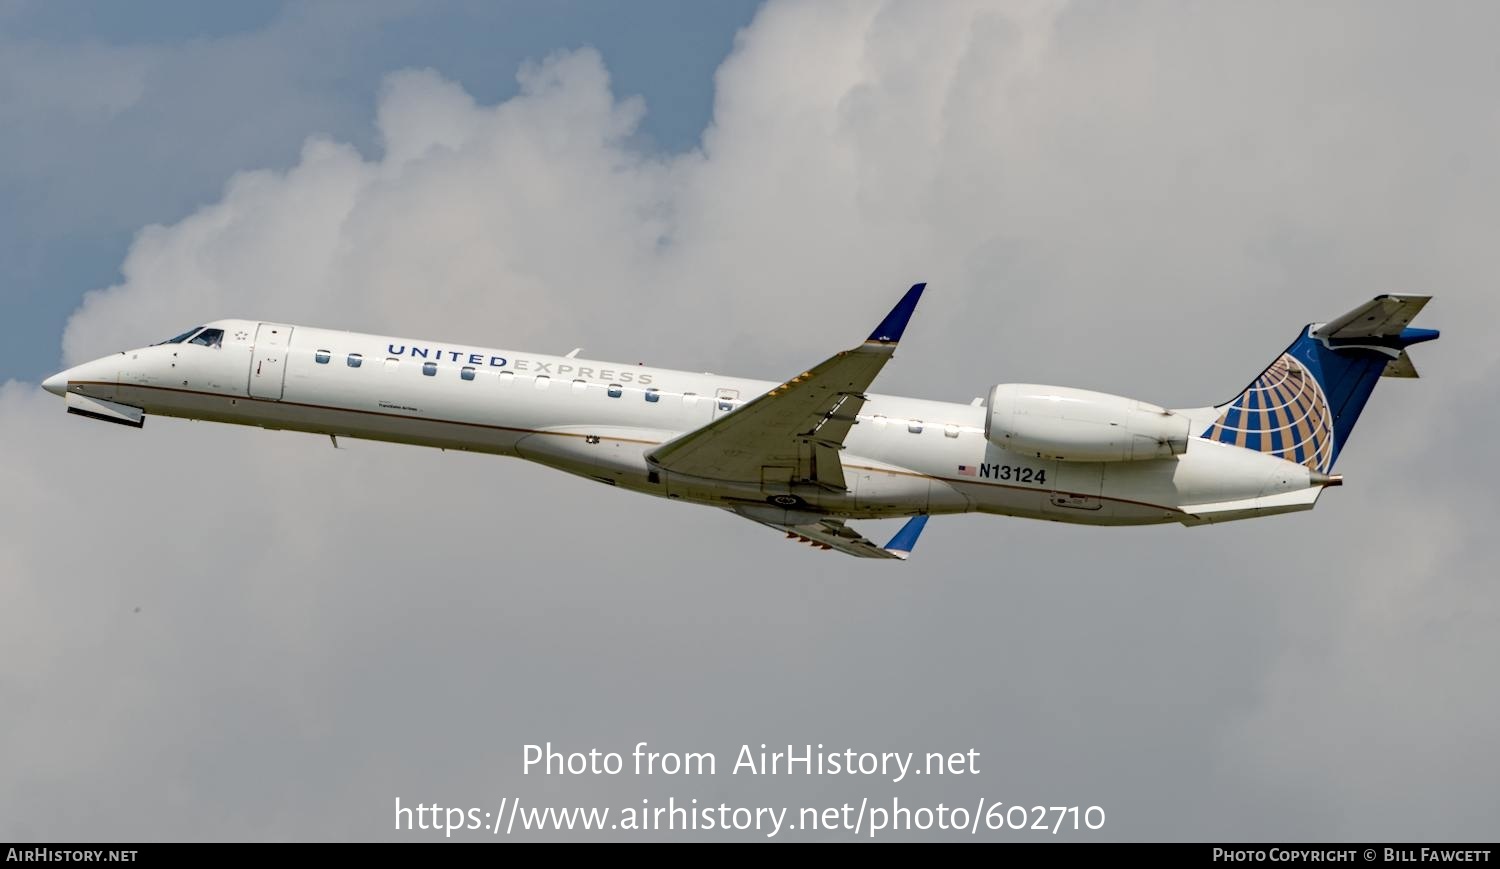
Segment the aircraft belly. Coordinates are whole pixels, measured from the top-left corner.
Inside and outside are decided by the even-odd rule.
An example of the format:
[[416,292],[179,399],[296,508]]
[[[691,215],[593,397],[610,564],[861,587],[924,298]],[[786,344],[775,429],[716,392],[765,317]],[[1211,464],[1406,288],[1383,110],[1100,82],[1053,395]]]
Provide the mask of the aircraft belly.
[[789,485],[773,482],[717,480],[660,471],[664,491],[649,488],[644,491],[678,500],[723,507],[747,504],[780,506],[838,518],[864,519],[914,515],[920,513],[961,513],[970,510],[969,500],[945,484],[914,472],[845,465],[846,491],[836,491],[810,484]]
[[928,477],[903,471],[850,464],[845,467],[845,477],[851,500],[860,507],[883,511],[912,510],[929,511],[932,493],[932,480]]
[[177,389],[131,385],[120,385],[117,391],[117,400],[142,407],[148,414],[260,427],[272,430],[287,430],[504,455],[513,454],[515,443],[521,434],[512,429],[483,424],[402,416],[388,411],[364,411],[301,403],[259,400]]
[[672,435],[669,431],[605,425],[571,425],[553,427],[524,434],[515,444],[516,453],[521,458],[566,472],[639,491],[665,496],[668,492],[667,483],[662,474],[646,462],[645,452]]
[[969,483],[963,485],[978,512],[1038,518],[1043,516],[1042,504],[1044,492],[1038,490],[987,483]]

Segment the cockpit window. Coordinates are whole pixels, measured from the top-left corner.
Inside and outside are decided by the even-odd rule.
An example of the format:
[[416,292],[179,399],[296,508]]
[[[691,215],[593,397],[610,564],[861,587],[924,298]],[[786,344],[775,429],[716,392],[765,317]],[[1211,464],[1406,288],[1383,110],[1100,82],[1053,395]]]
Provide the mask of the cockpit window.
[[211,347],[221,347],[224,333],[223,329],[205,329],[191,339],[188,343]]
[[177,336],[165,341],[159,342],[159,344],[172,344],[181,343],[202,329],[202,326],[196,326],[191,329]]

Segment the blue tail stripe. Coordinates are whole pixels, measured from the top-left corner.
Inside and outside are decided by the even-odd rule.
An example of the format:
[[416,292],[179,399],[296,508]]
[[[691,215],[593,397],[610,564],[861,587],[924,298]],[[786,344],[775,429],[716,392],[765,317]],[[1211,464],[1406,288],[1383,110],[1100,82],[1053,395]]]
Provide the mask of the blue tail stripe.
[[[1226,429],[1231,428],[1242,428],[1241,420],[1242,416],[1240,411],[1237,405],[1231,405],[1227,410],[1224,416],[1223,425]],[[1222,440],[1230,443],[1234,442],[1234,432],[1226,431]]]
[[1247,430],[1244,442],[1246,448],[1258,451],[1261,449],[1261,434],[1263,430],[1262,415],[1260,411],[1260,393],[1253,389],[1246,392],[1246,422],[1244,426]]

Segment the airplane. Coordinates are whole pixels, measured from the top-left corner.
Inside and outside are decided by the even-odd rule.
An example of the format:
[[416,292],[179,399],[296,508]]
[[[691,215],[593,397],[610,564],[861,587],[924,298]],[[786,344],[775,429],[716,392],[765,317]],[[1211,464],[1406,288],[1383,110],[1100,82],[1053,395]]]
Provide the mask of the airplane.
[[[391,442],[516,457],[628,490],[729,511],[815,547],[867,558],[907,559],[930,516],[976,512],[1090,525],[1209,524],[1313,509],[1323,490],[1343,483],[1332,468],[1379,379],[1418,376],[1406,348],[1439,337],[1439,331],[1408,326],[1431,296],[1385,294],[1327,323],[1310,323],[1244,390],[1218,405],[1180,410],[1080,388],[1004,383],[968,404],[874,394],[868,389],[895,351],[927,284],[913,284],[868,338],[781,382],[729,377],[561,356],[229,318],[194,327],[169,340],[93,360],[48,377],[42,387],[64,398],[70,414],[141,428],[149,414],[312,433]],[[848,525],[849,520],[905,518],[905,525],[882,546]]]

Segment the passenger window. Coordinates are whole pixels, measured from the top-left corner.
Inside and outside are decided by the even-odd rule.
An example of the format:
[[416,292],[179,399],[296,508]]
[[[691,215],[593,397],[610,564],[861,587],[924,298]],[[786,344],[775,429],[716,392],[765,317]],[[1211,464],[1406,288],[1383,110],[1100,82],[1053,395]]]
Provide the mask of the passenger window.
[[576,393],[582,393],[586,391],[587,387],[587,381],[583,379],[574,379],[572,382],[572,391]]
[[946,437],[953,438],[958,438],[960,430],[958,425],[953,424],[949,424],[944,426],[944,433]]
[[397,369],[400,363],[400,359],[396,357],[388,357],[385,362],[385,366],[387,370],[393,371]]
[[697,393],[687,392],[682,395],[684,405],[691,407],[697,404],[698,397]]
[[613,398],[618,398],[622,397],[623,391],[622,386],[618,384],[609,384],[607,391],[608,397]]
[[645,401],[649,403],[655,403],[659,401],[660,395],[659,390],[654,387],[650,387],[645,390]]
[[319,364],[327,364],[331,358],[331,352],[326,350],[317,350],[315,353],[315,361]]
[[908,424],[908,432],[915,434],[920,434],[923,429],[923,424],[921,420],[910,420]]
[[353,368],[359,368],[362,364],[362,355],[357,353],[350,353],[347,358],[347,366]]
[[422,373],[426,376],[435,376],[437,369],[436,363],[432,362],[423,362]]
[[547,389],[550,382],[549,376],[545,375],[537,375],[534,382],[535,389],[542,390]]
[[501,384],[509,385],[514,378],[514,373],[510,371],[503,371],[499,373],[499,380]]
[[886,426],[887,422],[887,417],[883,415],[877,414],[873,416],[873,418],[878,428],[883,430]]
[[224,332],[220,329],[205,329],[191,340],[187,343],[216,348],[221,347]]
[[461,379],[465,381],[474,381],[476,374],[475,367],[465,366],[461,370]]

